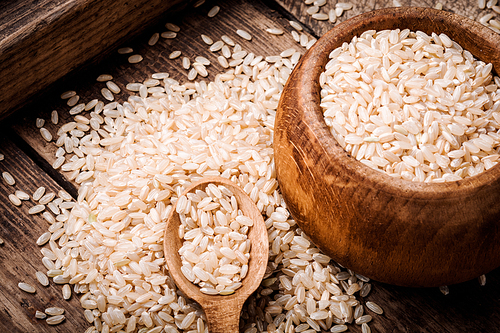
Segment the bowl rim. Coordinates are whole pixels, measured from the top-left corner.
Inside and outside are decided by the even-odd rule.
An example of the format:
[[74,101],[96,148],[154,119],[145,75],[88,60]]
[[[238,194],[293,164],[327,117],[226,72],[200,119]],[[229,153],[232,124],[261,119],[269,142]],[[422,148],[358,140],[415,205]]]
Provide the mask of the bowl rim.
[[[435,183],[416,182],[392,177],[382,171],[378,171],[358,161],[341,147],[331,133],[329,128],[326,124],[320,104],[320,91],[319,78],[330,58],[328,54],[344,42],[350,42],[352,37],[370,29],[362,29],[381,22],[387,23],[391,17],[400,16],[420,20],[425,20],[447,24],[450,20],[459,21],[460,33],[472,31],[477,39],[473,42],[482,46],[472,51],[464,46],[464,50],[468,50],[479,60],[493,63],[494,71],[500,72],[500,61],[493,59],[485,59],[484,50],[495,51],[500,56],[500,35],[479,23],[460,15],[430,8],[414,7],[395,7],[381,9],[361,14],[349,19],[334,27],[319,39],[303,57],[296,68],[296,79],[301,82],[304,91],[301,95],[311,97],[304,100],[304,119],[322,124],[316,128],[314,134],[331,158],[334,154],[333,160],[342,162],[346,172],[355,174],[384,192],[420,199],[428,200],[430,195],[434,198],[441,198],[463,196],[474,192],[479,187],[486,187],[500,178],[500,163],[474,176],[451,182]],[[448,31],[443,31],[453,40]],[[319,65],[315,59],[322,59]],[[471,44],[471,40],[464,44]]]

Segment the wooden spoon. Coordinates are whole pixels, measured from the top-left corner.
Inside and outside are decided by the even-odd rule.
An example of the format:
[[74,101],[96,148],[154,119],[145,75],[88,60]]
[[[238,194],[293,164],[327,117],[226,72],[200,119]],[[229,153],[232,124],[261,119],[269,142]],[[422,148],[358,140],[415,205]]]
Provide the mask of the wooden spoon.
[[247,298],[255,291],[260,284],[266,270],[269,252],[267,228],[260,212],[248,195],[238,186],[228,179],[217,177],[206,177],[188,187],[182,195],[197,189],[204,191],[208,184],[221,185],[226,186],[233,193],[237,200],[239,208],[246,216],[255,221],[247,236],[251,241],[251,247],[248,274],[242,281],[242,286],[230,295],[224,296],[203,294],[198,286],[189,281],[181,272],[182,263],[178,251],[184,242],[178,235],[180,223],[179,215],[174,208],[168,218],[164,236],[164,249],[167,267],[178,288],[183,291],[186,295],[200,304],[205,312],[210,333],[234,333],[239,332],[239,320],[242,307]]

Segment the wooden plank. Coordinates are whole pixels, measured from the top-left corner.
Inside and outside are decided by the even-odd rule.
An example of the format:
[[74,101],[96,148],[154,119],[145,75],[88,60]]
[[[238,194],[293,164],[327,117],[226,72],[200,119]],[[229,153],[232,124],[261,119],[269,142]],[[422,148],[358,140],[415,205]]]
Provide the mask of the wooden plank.
[[[58,108],[61,121],[67,121],[71,118],[66,112],[70,109],[58,97],[63,90],[76,89],[83,101],[87,102],[94,98],[102,98],[100,91],[104,84],[94,82],[98,74],[109,73],[115,77],[114,81],[122,88],[122,93],[117,96],[120,101],[126,100],[128,93],[123,90],[127,82],[145,80],[152,72],[167,71],[175,78],[185,80],[188,72],[181,68],[181,59],[169,60],[168,55],[175,50],[180,50],[192,60],[197,55],[207,56],[212,62],[209,79],[213,78],[214,74],[222,69],[216,62],[214,56],[207,51],[208,46],[201,41],[199,34],[204,33],[216,40],[224,33],[242,44],[245,49],[259,54],[270,55],[292,46],[300,48],[291,38],[288,20],[294,18],[296,11],[295,7],[285,10],[284,2],[266,5],[256,1],[233,1],[220,2],[221,11],[215,18],[209,19],[205,16],[213,3],[204,5],[180,17],[164,17],[163,23],[170,20],[180,25],[182,30],[175,40],[162,40],[153,47],[148,47],[146,41],[153,32],[162,32],[162,24],[154,26],[140,37],[127,43],[145,58],[143,62],[133,65],[127,63],[126,56],[112,55],[106,60],[101,62],[95,67],[68,77],[43,98],[38,99],[28,108],[23,109],[24,113],[11,120],[17,134],[30,145],[33,150],[49,163],[54,162],[55,147],[41,140],[38,130],[34,125],[36,117],[42,117],[48,121],[50,112]],[[375,332],[453,332],[474,331],[479,332],[496,331],[500,321],[500,270],[498,269],[487,275],[488,282],[485,287],[480,287],[476,280],[450,287],[450,295],[444,296],[436,289],[416,289],[395,287],[374,282],[373,290],[366,300],[376,302],[384,308],[385,312],[382,316],[376,316],[370,325]],[[388,5],[393,1],[369,2],[355,2],[367,10]],[[235,34],[235,30],[241,28],[255,35],[251,42],[243,41]],[[284,36],[274,37],[262,31],[269,27],[280,27],[286,31]],[[319,25],[326,22],[306,23],[306,29],[320,35]],[[361,332],[360,326],[350,325],[349,332]],[[57,128],[49,124],[47,128],[54,134]],[[78,314],[83,311],[78,308],[74,313]],[[348,10],[346,17],[350,15]]]
[[0,70],[4,82],[10,82],[0,87],[0,118],[12,112],[34,94],[83,64],[115,47],[118,43],[142,30],[146,23],[156,20],[161,14],[174,5],[181,3],[181,0],[164,1],[160,0],[138,0],[132,1],[69,0],[57,2],[15,1],[4,3],[0,16],[0,59]]
[[[41,247],[36,245],[36,239],[48,229],[49,223],[39,215],[28,215],[28,209],[36,204],[33,200],[24,201],[20,207],[16,207],[9,201],[8,196],[18,190],[24,191],[31,196],[38,187],[43,185],[46,189],[46,193],[53,192],[57,193],[62,188],[39,168],[20,148],[3,136],[0,140],[0,152],[5,155],[5,160],[0,162],[0,172],[9,171],[16,181],[14,186],[7,185],[3,179],[0,183],[0,238],[4,239],[4,244],[0,246],[0,279],[1,283],[0,294],[0,332],[65,332],[82,331],[90,325],[85,321],[78,296],[73,295],[69,301],[64,300],[61,292],[63,286],[52,283],[46,288],[37,282],[35,275],[36,271],[48,272],[41,260],[43,256],[40,252]],[[52,328],[43,320],[34,319],[36,310],[43,311],[50,306],[65,308],[66,322]],[[33,285],[37,290],[35,294],[31,294],[21,291],[18,287],[18,282],[24,282]]]

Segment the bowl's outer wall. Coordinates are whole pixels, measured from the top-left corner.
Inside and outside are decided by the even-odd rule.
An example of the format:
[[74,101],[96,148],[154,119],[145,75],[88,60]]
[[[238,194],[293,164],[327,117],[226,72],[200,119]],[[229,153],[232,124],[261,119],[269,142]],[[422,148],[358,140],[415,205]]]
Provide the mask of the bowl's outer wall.
[[359,15],[335,27],[317,42],[296,66],[283,92],[277,114],[274,147],[278,178],[283,196],[294,218],[317,246],[344,266],[379,281],[403,286],[426,287],[445,285],[467,281],[500,266],[500,166],[496,166],[480,175],[460,181],[442,184],[428,184],[397,180],[367,167],[348,155],[336,142],[325,123],[319,104],[320,98],[319,76],[327,63],[329,52],[367,30],[402,29],[421,30],[427,33],[445,33],[478,58],[486,62],[493,62],[496,71],[500,68],[496,55],[500,55],[500,38],[496,33],[471,20],[454,14],[426,8],[390,8]]

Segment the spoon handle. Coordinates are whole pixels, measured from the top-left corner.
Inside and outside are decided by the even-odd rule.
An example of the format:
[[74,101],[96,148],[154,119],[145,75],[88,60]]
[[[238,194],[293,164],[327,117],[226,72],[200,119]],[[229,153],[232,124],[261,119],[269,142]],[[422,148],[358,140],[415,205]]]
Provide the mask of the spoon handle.
[[240,316],[243,304],[239,302],[227,302],[221,301],[219,302],[215,302],[208,306],[204,306],[204,308],[207,319],[209,331],[211,333],[239,333],[239,324]]

